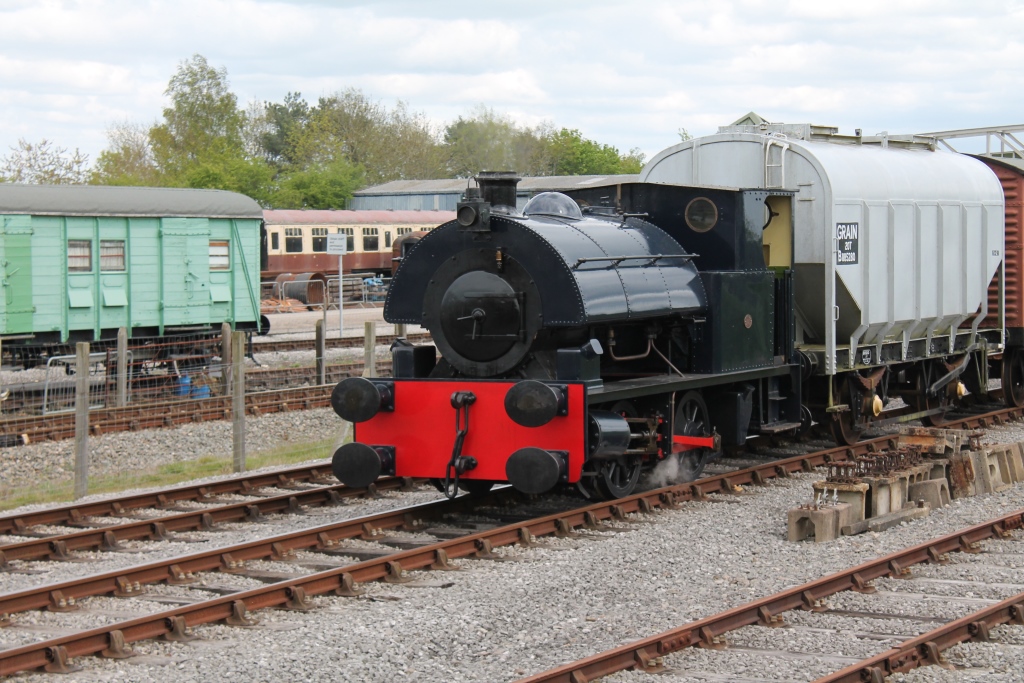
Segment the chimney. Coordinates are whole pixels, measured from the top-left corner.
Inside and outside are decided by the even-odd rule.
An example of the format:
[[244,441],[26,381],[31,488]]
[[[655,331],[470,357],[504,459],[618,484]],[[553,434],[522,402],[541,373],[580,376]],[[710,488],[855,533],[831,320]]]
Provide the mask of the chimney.
[[475,178],[479,186],[483,200],[487,202],[492,206],[507,206],[515,210],[517,203],[517,185],[521,178],[515,171],[481,171]]

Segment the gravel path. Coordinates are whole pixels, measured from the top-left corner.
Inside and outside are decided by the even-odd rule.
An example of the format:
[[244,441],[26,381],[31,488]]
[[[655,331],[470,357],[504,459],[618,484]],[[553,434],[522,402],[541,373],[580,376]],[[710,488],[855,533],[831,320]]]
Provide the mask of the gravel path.
[[[68,681],[314,680],[319,681],[511,681],[690,621],[1024,506],[1024,489],[1021,485],[998,494],[958,501],[926,518],[882,533],[843,538],[827,544],[785,542],[785,510],[810,499],[810,484],[821,474],[806,474],[710,502],[694,503],[630,520],[628,533],[603,533],[547,542],[549,547],[511,550],[514,562],[460,561],[463,571],[452,574],[424,574],[433,588],[370,584],[367,598],[317,597],[313,612],[262,611],[259,625],[248,630],[216,625],[195,629],[202,639],[188,644],[136,643],[140,657],[123,661],[83,658],[84,672],[67,677]],[[772,660],[757,654],[757,640],[749,640],[751,650],[726,652],[738,668],[722,668],[722,676],[655,678],[633,673],[618,674],[608,681],[715,680],[807,680],[820,671],[812,648],[807,658]],[[139,598],[130,603],[114,600],[97,601],[96,608],[115,611],[115,619],[140,609],[157,610],[164,606]],[[879,643],[844,635],[844,655],[859,657]],[[799,646],[829,648],[818,635],[795,631]],[[984,680],[1021,680],[1018,667],[1006,673],[995,659],[992,668],[1004,677]],[[31,673],[16,680],[52,682],[51,677]],[[0,632],[0,638],[14,639],[20,625]],[[917,601],[905,603],[910,614],[922,611]],[[282,517],[286,524],[307,524],[309,520]],[[1005,649],[1019,664],[1021,649]],[[898,590],[895,582],[880,582],[880,588]],[[848,629],[865,630],[872,625],[850,623]],[[977,562],[976,557],[955,557],[954,562]],[[914,676],[946,675],[928,670]],[[937,678],[906,678],[910,680],[953,680]],[[1020,555],[1014,569],[1020,577]]]

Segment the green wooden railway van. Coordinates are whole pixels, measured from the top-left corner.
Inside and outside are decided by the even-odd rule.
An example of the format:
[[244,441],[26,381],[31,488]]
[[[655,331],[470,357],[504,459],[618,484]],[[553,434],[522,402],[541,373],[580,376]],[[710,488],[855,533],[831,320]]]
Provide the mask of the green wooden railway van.
[[6,340],[35,344],[111,338],[124,326],[132,337],[160,336],[219,327],[223,321],[238,329],[258,329],[262,232],[262,210],[254,200],[236,193],[210,190],[92,186],[47,186],[0,184],[0,285],[0,334]]

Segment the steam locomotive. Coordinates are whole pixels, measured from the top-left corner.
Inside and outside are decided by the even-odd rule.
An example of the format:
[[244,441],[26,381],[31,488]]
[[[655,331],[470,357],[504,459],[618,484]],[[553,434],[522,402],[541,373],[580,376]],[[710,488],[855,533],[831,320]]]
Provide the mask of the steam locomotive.
[[[830,428],[840,443],[856,442],[874,423],[940,418],[964,396],[988,400],[989,375],[1003,349],[1003,198],[996,176],[977,160],[935,150],[934,144],[845,138],[810,128],[786,131],[731,131],[675,146],[654,157],[636,182],[535,196],[519,213],[515,210],[515,173],[482,173],[460,202],[455,219],[426,234],[398,265],[385,306],[386,321],[424,325],[437,346],[394,345],[394,378],[346,378],[333,391],[332,404],[339,417],[355,423],[355,440],[337,449],[333,470],[342,483],[363,487],[383,473],[433,479],[449,496],[506,482],[529,494],[571,483],[590,497],[621,497],[634,490],[643,471],[666,461],[681,470],[681,478],[696,478],[711,459],[753,435],[802,432],[816,422]],[[898,396],[911,406],[891,418],[884,408]]]
[[[576,484],[589,496],[618,497],[633,491],[644,468],[673,454],[694,477],[721,447],[744,442],[754,411],[758,429],[783,431],[800,428],[800,366],[794,355],[790,273],[777,274],[764,268],[761,241],[767,199],[789,200],[789,192],[719,190],[642,184],[632,188],[633,202],[647,210],[622,213],[611,207],[581,206],[563,193],[541,193],[516,214],[514,173],[482,173],[458,207],[457,219],[428,233],[402,261],[391,286],[383,315],[387,321],[421,324],[429,329],[442,357],[437,363],[434,345],[395,346],[393,379],[344,379],[332,394],[332,406],[341,417],[356,423],[356,441],[341,447],[334,457],[334,473],[343,483],[362,487],[384,472],[437,479],[450,496],[460,487],[477,492],[505,480],[524,492],[541,493],[561,483]],[[672,230],[693,232],[705,253],[685,249]]]

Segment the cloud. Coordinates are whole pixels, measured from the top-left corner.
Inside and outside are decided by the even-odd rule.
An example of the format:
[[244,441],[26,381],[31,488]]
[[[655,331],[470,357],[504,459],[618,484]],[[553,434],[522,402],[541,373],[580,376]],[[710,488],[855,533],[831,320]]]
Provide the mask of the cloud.
[[1022,109],[1022,79],[1024,7],[991,0],[861,0],[857,2],[738,0],[709,4],[694,0],[633,2],[625,12],[621,3],[603,0],[558,3],[523,0],[514,6],[477,5],[469,12],[463,2],[268,0],[94,0],[90,2],[5,2],[0,13],[6,36],[0,48],[0,151],[22,138],[44,138],[97,155],[105,143],[104,131],[111,122],[127,119],[148,123],[160,116],[167,82],[179,62],[197,52],[226,69],[239,101],[279,101],[291,90],[312,99],[352,86],[388,103],[401,99],[439,125],[483,103],[529,126],[544,122],[580,129],[584,135],[624,150],[639,146],[650,156],[678,140],[678,128],[705,135],[752,109],[775,121],[824,123],[873,131],[909,132],[1016,122]]

